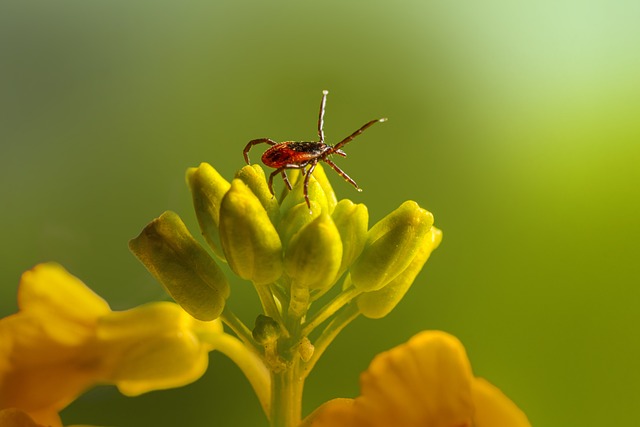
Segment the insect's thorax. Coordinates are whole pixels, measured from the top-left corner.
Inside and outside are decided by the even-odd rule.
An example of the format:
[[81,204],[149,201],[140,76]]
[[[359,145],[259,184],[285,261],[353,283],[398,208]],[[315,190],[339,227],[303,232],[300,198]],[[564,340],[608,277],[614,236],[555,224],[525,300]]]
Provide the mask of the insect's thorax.
[[266,165],[270,167],[276,168],[291,164],[300,164],[314,159],[320,157],[333,147],[321,142],[299,142],[289,141],[277,144],[268,149],[262,156],[262,162]]

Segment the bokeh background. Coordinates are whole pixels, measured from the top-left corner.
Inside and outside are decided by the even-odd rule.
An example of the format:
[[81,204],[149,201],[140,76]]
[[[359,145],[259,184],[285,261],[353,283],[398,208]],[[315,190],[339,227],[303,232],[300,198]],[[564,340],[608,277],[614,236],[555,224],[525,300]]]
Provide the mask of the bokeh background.
[[[250,138],[314,140],[321,89],[329,89],[325,130],[329,142],[336,142],[370,119],[387,116],[390,122],[374,127],[347,147],[349,158],[337,160],[365,191],[359,194],[336,175],[329,175],[339,196],[368,204],[372,223],[409,198],[432,211],[445,239],[403,302],[388,317],[378,321],[359,319],[343,332],[310,377],[305,391],[305,414],[329,398],[356,396],[359,376],[376,353],[396,345],[423,329],[442,329],[457,335],[465,344],[476,373],[493,381],[526,412],[535,426],[597,426],[636,425],[640,388],[640,289],[640,48],[640,2],[626,1],[365,1],[55,1],[3,0],[0,6],[0,315],[14,313],[16,288],[21,273],[40,261],[56,260],[90,285],[117,310],[168,297],[127,250],[127,242],[149,221],[168,208],[179,213],[195,235],[198,230],[184,178],[185,169],[207,160],[229,179],[243,164],[241,150]],[[125,426],[267,426],[255,397],[239,370],[220,354],[212,354],[210,371],[199,381],[183,388],[125,399],[112,387],[99,387],[80,398],[63,412],[64,422]],[[258,303],[248,283],[234,282],[229,304],[250,324]]]

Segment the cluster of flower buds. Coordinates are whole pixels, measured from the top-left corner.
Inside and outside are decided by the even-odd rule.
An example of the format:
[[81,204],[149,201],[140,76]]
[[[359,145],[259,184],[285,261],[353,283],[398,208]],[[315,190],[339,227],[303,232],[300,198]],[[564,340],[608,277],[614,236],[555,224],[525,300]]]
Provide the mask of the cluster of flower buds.
[[[310,207],[305,202],[299,171],[290,171],[290,178],[294,185],[292,190],[285,189],[280,198],[274,197],[269,190],[263,169],[258,165],[244,166],[229,184],[210,164],[204,163],[187,171],[187,179],[201,231],[214,257],[193,238],[177,214],[166,212],[146,226],[140,235],[129,242],[131,250],[183,308],[199,320],[211,320],[220,316],[230,292],[228,282],[218,264],[224,261],[237,276],[253,282],[266,308],[271,307],[280,315],[274,316],[266,309],[266,315],[280,319],[289,318],[298,319],[302,325],[311,304],[334,287],[340,278],[344,278],[341,291],[349,296],[343,303],[357,306],[358,313],[370,318],[379,318],[388,314],[402,298],[442,237],[441,231],[433,226],[433,215],[411,200],[406,202],[370,228],[367,206],[347,200],[338,200],[321,166],[317,166],[308,184]],[[277,330],[272,322],[260,321],[261,325],[268,324],[271,331]]]

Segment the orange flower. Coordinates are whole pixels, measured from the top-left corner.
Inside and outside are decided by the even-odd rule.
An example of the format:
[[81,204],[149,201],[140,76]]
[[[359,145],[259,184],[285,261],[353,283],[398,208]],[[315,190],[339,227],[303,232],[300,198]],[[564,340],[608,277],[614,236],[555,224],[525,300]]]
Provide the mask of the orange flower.
[[531,427],[522,411],[498,389],[483,379],[474,377],[463,346],[455,337],[440,331],[425,331],[415,336],[406,343],[381,354],[374,359],[366,372],[361,375],[361,395],[355,399],[335,399],[322,405],[302,423],[302,427],[477,427]]

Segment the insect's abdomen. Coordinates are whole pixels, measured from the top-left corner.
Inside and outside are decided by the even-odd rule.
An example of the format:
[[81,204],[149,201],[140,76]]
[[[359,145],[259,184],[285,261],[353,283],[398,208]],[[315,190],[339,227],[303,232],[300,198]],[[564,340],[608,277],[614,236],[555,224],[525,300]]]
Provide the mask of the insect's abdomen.
[[262,162],[267,166],[274,168],[278,168],[290,164],[300,164],[318,157],[322,155],[325,150],[329,148],[326,144],[318,142],[284,142],[273,146],[266,151],[262,156]]

